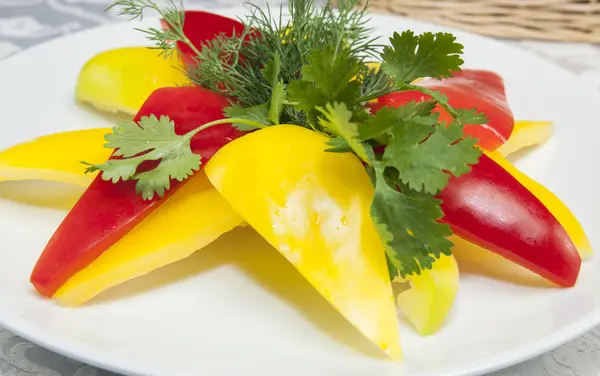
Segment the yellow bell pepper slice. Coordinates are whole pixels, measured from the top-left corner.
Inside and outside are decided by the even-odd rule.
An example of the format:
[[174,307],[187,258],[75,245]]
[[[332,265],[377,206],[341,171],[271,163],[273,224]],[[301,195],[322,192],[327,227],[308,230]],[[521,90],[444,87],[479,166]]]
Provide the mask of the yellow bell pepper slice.
[[398,295],[397,302],[400,308],[419,334],[424,336],[433,334],[441,328],[453,306],[459,288],[459,270],[454,256],[443,255],[435,261],[431,269],[422,270],[420,275],[407,276],[406,281],[400,279],[396,281],[410,283],[410,289],[402,292]]
[[77,80],[75,96],[78,101],[90,104],[100,110],[110,112],[123,112],[128,114],[135,115],[144,102],[153,91],[159,88],[179,85],[190,84],[189,80],[181,68],[180,61],[176,53],[172,58],[164,58],[158,55],[158,50],[143,47],[127,47],[105,51],[91,58],[83,67]]
[[521,120],[515,122],[513,130],[507,142],[500,146],[497,150],[500,154],[506,156],[522,149],[544,143],[552,136],[554,127],[552,122],[542,121],[527,121]]
[[358,330],[392,358],[399,360],[401,356],[396,309],[383,247],[370,217],[370,206],[374,193],[372,184],[363,166],[353,154],[324,152],[328,138],[313,131],[293,125],[279,125],[260,130],[233,141],[218,151],[205,167],[206,174],[214,186],[244,219],[252,227],[298,269],[301,274]]
[[23,180],[43,180],[67,183],[87,187],[96,175],[95,173],[85,174],[85,166],[80,162],[101,163],[108,159],[112,150],[104,147],[105,142],[104,135],[111,132],[109,128],[94,129],[63,132],[40,137],[11,147],[0,152],[0,181]]
[[243,220],[212,186],[203,172],[199,172],[186,183],[147,218],[88,266],[69,279],[53,296],[61,305],[76,307],[91,299],[100,293],[114,286],[185,258],[209,244],[225,233],[242,224]]
[[538,198],[556,218],[563,227],[575,245],[582,259],[588,259],[592,254],[592,248],[590,242],[578,220],[567,206],[553,193],[545,187],[520,171],[498,152],[485,152],[488,156],[505,169]]

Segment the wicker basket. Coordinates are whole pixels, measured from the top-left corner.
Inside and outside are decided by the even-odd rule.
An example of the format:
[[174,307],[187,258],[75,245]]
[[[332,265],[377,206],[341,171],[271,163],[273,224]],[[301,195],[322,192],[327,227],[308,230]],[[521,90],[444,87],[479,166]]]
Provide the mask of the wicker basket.
[[600,0],[370,0],[371,9],[376,12],[381,11],[397,14],[492,36],[508,38],[523,38],[562,41],[600,43]]

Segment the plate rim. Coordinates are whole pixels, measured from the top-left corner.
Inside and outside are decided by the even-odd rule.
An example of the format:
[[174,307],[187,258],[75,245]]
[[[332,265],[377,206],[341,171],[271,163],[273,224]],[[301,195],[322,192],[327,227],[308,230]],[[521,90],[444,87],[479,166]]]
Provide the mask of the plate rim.
[[[124,358],[118,360],[109,355],[102,355],[99,351],[87,346],[83,347],[85,351],[78,351],[82,347],[65,346],[61,339],[41,333],[32,325],[25,320],[10,315],[3,315],[0,308],[0,326],[16,335],[53,352],[74,360],[108,371],[126,375],[143,376],[173,376],[168,374],[149,372],[137,363],[131,363]],[[561,328],[550,335],[490,358],[486,361],[473,361],[469,367],[446,376],[456,376],[479,375],[500,370],[534,358],[560,346],[584,334],[600,324],[600,315],[593,315],[600,312],[600,308],[589,313],[586,319],[581,319]],[[391,14],[377,10],[369,12],[369,16],[406,20],[424,27],[442,29],[459,35],[467,35],[472,38],[488,42],[496,46],[514,51],[519,54],[527,55],[539,62],[550,65],[559,70],[590,92],[595,92],[600,99],[600,91],[587,85],[584,79],[550,59],[546,59],[539,55],[525,49],[521,49],[502,40],[434,23]],[[14,60],[26,58],[27,54],[35,54],[38,49],[45,48],[53,44],[63,44],[72,38],[81,38],[88,34],[100,33],[104,30],[124,27],[128,22],[116,22],[98,25],[69,34],[60,36],[18,52],[0,61],[0,68],[5,64],[10,63]],[[236,6],[236,7],[201,9],[220,14],[238,14],[247,8]],[[156,22],[157,18],[148,16],[143,22]],[[193,6],[190,10],[197,10]]]

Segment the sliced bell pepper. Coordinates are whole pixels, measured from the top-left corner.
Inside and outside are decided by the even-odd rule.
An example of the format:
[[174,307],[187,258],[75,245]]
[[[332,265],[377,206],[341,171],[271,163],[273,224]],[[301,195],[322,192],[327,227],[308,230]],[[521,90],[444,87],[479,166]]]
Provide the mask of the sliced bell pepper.
[[[135,193],[135,181],[118,182],[116,185],[97,176],[65,218],[52,237],[35,265],[31,277],[31,282],[42,295],[50,297],[73,275],[91,263],[107,249],[124,236],[179,188],[181,184],[173,182],[172,187],[163,197],[145,201]],[[180,135],[207,122],[222,118],[222,108],[228,103],[226,99],[199,87],[162,88],[155,91],[144,104],[134,120],[138,121],[143,116],[153,114],[157,116],[168,115],[174,121],[176,132]],[[205,132],[200,132],[192,141],[193,150],[202,156],[204,162],[225,144],[242,134],[227,124],[211,127]]]
[[[455,73],[453,77],[440,80],[434,79],[426,79],[420,80],[414,84],[416,85],[440,92],[447,96],[449,104],[456,108],[475,108],[486,115],[490,121],[486,124],[465,124],[464,133],[479,139],[479,144],[483,149],[493,151],[507,141],[511,135],[515,120],[506,98],[504,85],[502,78],[493,72],[478,70],[463,70]],[[411,101],[422,101],[430,99],[429,96],[417,91],[404,91],[385,95],[378,98],[377,104],[369,104],[370,108],[375,111],[384,106],[399,106]],[[453,118],[439,106],[434,110],[440,113],[440,120],[450,122]]]
[[111,130],[106,128],[63,132],[40,137],[11,147],[0,152],[0,181],[19,180],[44,180],[62,182],[87,187],[93,179],[96,174],[84,174],[85,168],[79,161],[85,160],[91,163],[101,163],[110,157],[111,151],[103,146],[105,142],[104,135]]
[[575,285],[581,266],[581,259],[574,244],[565,230],[545,205],[516,178],[508,171],[484,153],[478,164],[474,165],[471,172],[457,178],[453,177],[439,196],[442,200],[443,222],[449,224],[455,235],[500,255],[536,273],[560,286],[569,287]]
[[[206,174],[213,185],[242,217],[253,228],[295,266],[304,277],[345,317],[362,333],[393,359],[401,358],[396,310],[383,247],[370,216],[370,206],[374,193],[373,185],[360,161],[350,153],[325,153],[327,138],[311,130],[293,125],[278,125],[259,130],[234,141],[217,152],[205,168]],[[293,139],[293,143],[280,141]]]
[[449,239],[453,244],[452,252],[457,261],[462,274],[474,274],[479,275],[513,284],[534,287],[544,287],[546,288],[556,286],[552,282],[513,262],[499,255],[461,238],[453,234]]
[[506,156],[513,153],[528,147],[539,145],[547,141],[553,133],[553,123],[545,121],[516,121],[511,135],[507,142],[500,146],[497,150],[500,154]]
[[206,246],[223,234],[242,224],[243,220],[212,186],[202,171],[194,176],[165,202],[136,227],[87,266],[76,273],[63,284],[53,296],[60,304],[67,306],[78,306],[111,287],[187,257]]
[[[440,328],[451,309],[458,289],[459,281],[459,271],[453,256],[444,256],[445,258],[437,260],[433,265],[432,269],[426,270],[418,276],[409,276],[408,280],[411,285],[410,289],[400,294],[398,298],[398,305],[415,328],[422,335],[428,335],[434,333]],[[575,245],[582,259],[590,257],[592,251],[590,243],[577,219],[559,199],[547,189],[524,174],[520,172],[498,152],[488,152],[488,156],[504,168],[543,203],[551,212],[567,232],[571,240]],[[513,150],[543,141],[551,123],[544,123],[532,125],[533,129],[529,128],[529,123],[525,123],[524,130],[525,134],[521,137],[521,128],[518,121],[511,139],[504,146],[513,143],[509,148]],[[458,237],[454,236],[453,242],[456,246],[452,249],[461,256],[460,261],[474,257],[474,248],[478,246]],[[484,261],[498,261],[497,259],[488,257]],[[488,252],[480,247],[479,253]],[[517,141],[512,141],[514,136],[518,137]]]
[[162,87],[170,87],[189,84],[189,80],[181,68],[181,63],[177,54],[168,59],[158,55],[158,50],[145,47],[126,47],[105,51],[96,55],[86,62],[78,76],[75,92],[75,96],[78,101],[90,104],[99,110],[111,112],[120,112],[135,115],[148,97],[155,90]]
[[410,283],[410,289],[402,292],[398,295],[397,302],[399,307],[410,322],[420,334],[424,336],[433,334],[440,329],[452,307],[458,291],[459,283],[459,270],[454,255],[447,256],[443,255],[434,262],[431,269],[422,270],[420,275],[410,275],[404,280],[399,278],[394,281]]
[[520,171],[513,165],[499,152],[486,152],[487,156],[489,157],[508,172],[541,201],[543,205],[547,208],[560,223],[565,230],[576,247],[582,259],[588,259],[592,254],[592,249],[591,244],[583,228],[571,211],[557,196],[544,186]]

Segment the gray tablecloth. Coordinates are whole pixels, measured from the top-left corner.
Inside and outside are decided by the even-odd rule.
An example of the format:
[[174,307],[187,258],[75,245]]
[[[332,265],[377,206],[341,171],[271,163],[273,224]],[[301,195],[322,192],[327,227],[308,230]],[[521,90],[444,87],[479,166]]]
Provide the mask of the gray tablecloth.
[[[37,44],[64,34],[74,32],[103,23],[115,22],[116,18],[113,14],[102,12],[112,0],[0,0],[0,59]],[[110,376],[114,374],[85,365],[50,352],[16,336],[0,327],[0,376]],[[600,329],[597,329],[561,347],[535,359],[489,376],[600,376]],[[512,43],[553,60],[583,77],[592,85],[600,88],[600,47],[581,44],[564,44],[521,41]],[[241,5],[241,0],[187,0],[183,1],[191,7],[218,8]],[[286,2],[284,0],[269,0],[270,4]]]

